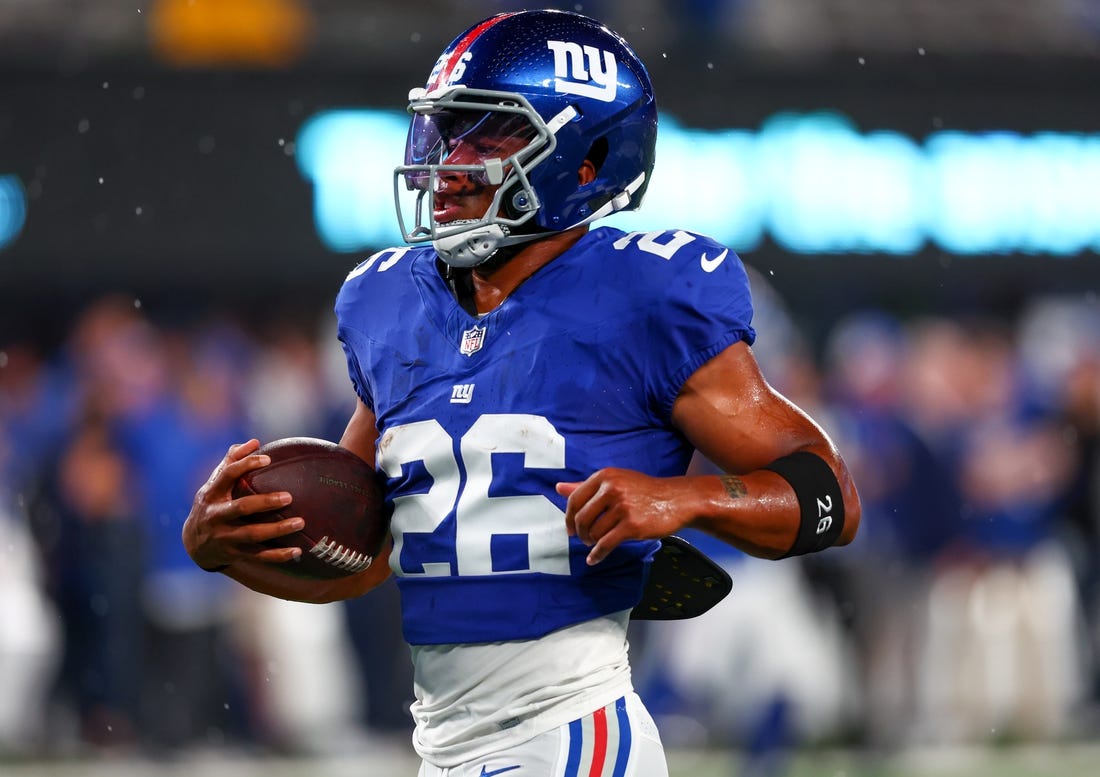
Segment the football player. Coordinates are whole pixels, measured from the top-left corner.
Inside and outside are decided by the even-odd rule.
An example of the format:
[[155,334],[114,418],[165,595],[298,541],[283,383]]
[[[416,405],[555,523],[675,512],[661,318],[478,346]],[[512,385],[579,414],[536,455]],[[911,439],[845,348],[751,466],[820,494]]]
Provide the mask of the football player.
[[[256,439],[232,448],[197,495],[183,535],[194,562],[269,595],[323,603],[364,594],[393,572],[401,589],[404,636],[411,646],[415,673],[414,746],[422,758],[421,775],[665,775],[668,771],[657,730],[632,688],[625,631],[661,539],[685,527],[701,529],[752,555],[776,559],[850,543],[861,519],[858,495],[839,453],[817,424],[765,382],[753,354],[752,304],[745,269],[734,252],[705,236],[681,230],[628,233],[591,222],[640,205],[653,171],[657,113],[651,81],[642,63],[620,36],[588,17],[564,11],[524,11],[498,14],[471,27],[444,49],[425,86],[410,92],[411,123],[404,161],[394,172],[398,217],[409,245],[379,251],[349,273],[336,302],[339,330],[358,404],[340,442],[385,475],[393,538],[382,558],[363,573],[331,581],[304,581],[277,569],[298,551],[264,548],[256,543],[299,529],[302,519],[241,525],[240,516],[283,506],[292,500],[286,492],[232,499],[231,486],[241,474],[266,463]],[[688,476],[684,473],[695,449],[729,474]]]

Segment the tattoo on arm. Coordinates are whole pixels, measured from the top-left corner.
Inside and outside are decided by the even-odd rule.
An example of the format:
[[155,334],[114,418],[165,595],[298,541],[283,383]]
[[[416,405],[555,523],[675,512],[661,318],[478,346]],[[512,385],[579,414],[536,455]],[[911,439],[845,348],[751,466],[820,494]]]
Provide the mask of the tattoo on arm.
[[735,475],[721,475],[720,479],[727,493],[731,499],[737,499],[743,497],[747,494],[747,488],[741,479]]

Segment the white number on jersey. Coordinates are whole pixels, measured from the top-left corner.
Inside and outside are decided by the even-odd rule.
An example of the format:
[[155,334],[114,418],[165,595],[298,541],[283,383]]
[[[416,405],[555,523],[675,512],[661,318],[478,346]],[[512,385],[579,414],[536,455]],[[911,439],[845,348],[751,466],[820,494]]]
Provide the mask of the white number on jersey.
[[[427,493],[397,497],[391,528],[395,544],[392,559],[401,560],[405,533],[432,533],[454,508],[456,519],[457,575],[486,575],[494,573],[491,549],[493,535],[526,535],[528,568],[507,571],[569,575],[569,542],[562,511],[543,494],[490,497],[493,453],[523,453],[525,469],[562,469],[565,465],[565,440],[545,417],[526,414],[489,414],[479,417],[459,441],[460,465],[450,436],[437,421],[431,420],[398,426],[386,431],[379,445],[379,464],[389,477],[400,477],[403,465],[421,460],[433,483]],[[421,563],[422,572],[402,571],[402,575],[451,575],[449,560],[408,559]]]
[[[400,248],[391,248],[385,249],[374,254],[351,271],[347,276],[345,281],[350,280],[368,271],[378,263],[377,268],[377,272],[384,272],[388,270],[408,253],[412,247],[402,247]],[[388,257],[380,263],[377,262],[384,256]]]
[[[629,233],[613,243],[614,249],[623,250],[632,242],[637,241],[637,247],[641,250],[655,255],[667,260],[671,260],[673,256],[679,249],[696,240],[695,236],[681,230],[673,232],[664,231],[648,232],[635,232]],[[662,243],[661,238],[668,238]]]

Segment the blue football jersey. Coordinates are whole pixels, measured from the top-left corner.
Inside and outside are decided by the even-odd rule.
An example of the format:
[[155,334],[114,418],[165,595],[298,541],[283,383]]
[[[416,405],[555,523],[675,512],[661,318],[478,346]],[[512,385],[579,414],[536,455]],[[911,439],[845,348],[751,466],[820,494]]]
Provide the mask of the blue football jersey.
[[559,481],[581,481],[602,467],[616,466],[659,476],[683,475],[693,448],[670,423],[671,408],[685,380],[702,364],[736,341],[752,342],[750,285],[736,254],[702,235],[681,231],[630,233],[607,227],[592,230],[566,252],[535,272],[492,312],[476,318],[460,307],[440,273],[433,248],[389,248],[370,257],[349,274],[336,300],[339,333],[357,394],[377,415],[377,467],[386,474],[394,543],[390,562],[401,591],[405,638],[412,644],[472,643],[536,638],[564,626],[635,606],[657,541],[626,542],[593,568],[585,564],[588,547],[565,533],[564,500],[554,489]]

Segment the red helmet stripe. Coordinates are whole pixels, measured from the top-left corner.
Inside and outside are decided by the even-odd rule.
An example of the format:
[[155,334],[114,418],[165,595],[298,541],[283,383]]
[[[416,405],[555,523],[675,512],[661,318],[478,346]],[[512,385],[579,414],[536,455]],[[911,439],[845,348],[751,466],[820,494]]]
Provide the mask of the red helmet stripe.
[[508,12],[491,17],[472,28],[462,39],[457,42],[447,56],[447,60],[443,66],[439,68],[435,78],[427,84],[427,90],[432,91],[448,81],[456,64],[473,43],[486,31],[505,19],[516,14],[518,12]]

